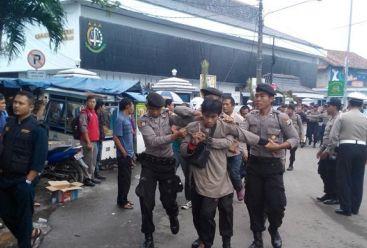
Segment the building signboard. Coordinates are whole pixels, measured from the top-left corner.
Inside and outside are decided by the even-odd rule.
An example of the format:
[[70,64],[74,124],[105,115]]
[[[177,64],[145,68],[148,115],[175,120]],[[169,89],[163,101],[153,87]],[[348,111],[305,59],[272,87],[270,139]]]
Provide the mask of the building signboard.
[[46,79],[46,71],[33,70],[29,70],[28,72],[27,70],[27,78],[37,80],[41,80]]
[[328,97],[342,97],[344,94],[344,82],[342,81],[330,81],[328,85]]

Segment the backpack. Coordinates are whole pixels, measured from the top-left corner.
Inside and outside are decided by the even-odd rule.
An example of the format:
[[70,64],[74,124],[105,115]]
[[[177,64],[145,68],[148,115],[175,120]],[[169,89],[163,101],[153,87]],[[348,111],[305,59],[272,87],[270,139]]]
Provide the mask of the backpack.
[[[80,115],[84,113],[86,114],[85,112],[81,111],[81,112],[77,114],[75,118],[72,120],[71,124],[71,128],[73,136],[74,139],[79,140],[80,140],[82,134],[80,126]],[[89,124],[89,117],[87,113],[87,121]]]
[[79,120],[80,114],[78,115],[72,120],[71,124],[71,128],[73,136],[74,139],[79,140],[80,140],[81,134],[80,126],[80,122]]

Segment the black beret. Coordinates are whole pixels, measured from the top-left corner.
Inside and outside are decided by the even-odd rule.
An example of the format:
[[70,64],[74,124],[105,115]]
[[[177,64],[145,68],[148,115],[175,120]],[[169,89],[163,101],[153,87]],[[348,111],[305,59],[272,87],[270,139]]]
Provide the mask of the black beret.
[[223,94],[222,91],[219,90],[215,88],[212,87],[208,87],[204,89],[201,89],[201,93],[205,96],[210,95],[216,95],[214,96],[222,97]]
[[329,105],[335,106],[339,108],[341,107],[341,100],[337,98],[332,98],[326,103]]
[[264,92],[272,96],[275,96],[276,94],[275,90],[270,86],[272,85],[262,83],[258,85],[257,84],[256,91],[257,92]]
[[354,98],[350,98],[349,101],[349,102],[353,104],[360,105],[362,106],[364,101],[361,99]]
[[152,92],[151,94],[150,92],[146,98],[147,100],[147,105],[149,106],[158,108],[166,106],[165,105],[165,99],[160,95],[158,93]]

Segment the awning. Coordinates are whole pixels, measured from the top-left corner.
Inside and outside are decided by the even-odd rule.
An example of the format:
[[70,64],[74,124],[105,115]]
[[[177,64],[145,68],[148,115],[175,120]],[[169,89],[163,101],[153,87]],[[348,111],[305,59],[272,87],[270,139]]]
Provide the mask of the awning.
[[129,97],[138,102],[146,102],[146,95],[140,94],[142,93],[130,92],[125,92],[121,95],[124,96]]
[[20,89],[28,89],[32,91],[38,89],[42,89],[46,88],[50,86],[50,83],[44,80],[35,80],[27,79],[9,78],[0,78],[0,86],[5,88]]
[[100,94],[104,94],[119,95],[127,91],[132,92],[141,92],[142,90],[140,82],[129,80],[118,80],[120,81],[89,78],[80,78],[76,77],[72,78],[54,78],[56,77],[48,79],[52,86],[60,88],[80,91],[91,92]]

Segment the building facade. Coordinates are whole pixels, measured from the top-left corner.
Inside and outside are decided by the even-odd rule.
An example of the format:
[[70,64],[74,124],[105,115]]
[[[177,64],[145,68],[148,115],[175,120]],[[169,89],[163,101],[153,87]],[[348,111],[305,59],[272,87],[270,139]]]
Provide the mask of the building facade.
[[[57,71],[77,66],[97,72],[103,79],[121,79],[126,78],[148,83],[154,83],[165,77],[169,77],[173,68],[178,69],[178,76],[187,79],[195,85],[200,76],[201,71],[200,62],[205,59],[210,62],[209,73],[217,76],[218,86],[232,86],[235,92],[235,85],[244,85],[248,79],[256,75],[256,32],[252,29],[240,29],[235,16],[223,15],[220,23],[191,13],[184,13],[165,5],[164,0],[160,4],[147,0],[138,2],[136,7],[122,5],[120,8],[107,11],[87,1],[63,1],[68,20],[65,29],[65,40],[60,49],[56,52],[49,48],[47,30],[32,26],[27,33],[27,43],[23,54],[9,63],[6,58],[0,58],[0,77],[29,77],[29,71],[34,71],[27,59],[32,50],[40,50],[44,56],[45,65],[37,70],[46,72],[46,77],[54,75]],[[272,70],[276,73],[296,76],[300,78],[301,84],[310,87],[316,87],[317,66],[319,55],[314,47],[284,34],[284,38],[280,37],[281,33],[270,30],[264,37],[264,75]],[[251,7],[248,12],[244,12],[248,17],[249,26],[256,8]],[[190,6],[190,12],[195,11],[195,6]],[[201,11],[214,11],[209,8]],[[271,46],[274,38],[275,46]],[[241,15],[241,11],[235,15]]]

